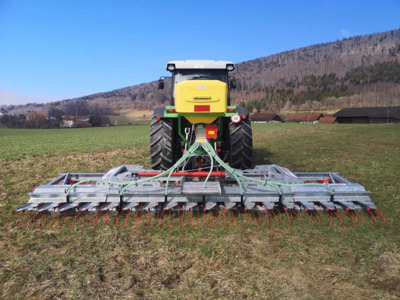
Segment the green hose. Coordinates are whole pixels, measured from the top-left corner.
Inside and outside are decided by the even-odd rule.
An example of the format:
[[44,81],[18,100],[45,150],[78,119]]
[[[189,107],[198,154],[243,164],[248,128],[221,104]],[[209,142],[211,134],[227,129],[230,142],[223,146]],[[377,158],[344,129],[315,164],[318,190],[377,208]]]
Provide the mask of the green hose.
[[238,183],[241,195],[243,195],[243,188],[241,183],[237,175],[234,170],[221,159],[219,157],[215,152],[211,145],[207,143],[203,143],[205,144],[201,144],[202,148],[210,155],[225,169],[232,174],[235,179],[237,182]]
[[174,169],[175,169],[181,164],[191,155],[196,151],[199,146],[197,143],[196,143],[191,146],[191,147],[172,167],[156,176],[151,177],[143,179],[133,182],[129,183],[121,190],[120,195],[122,195],[125,193],[126,189],[133,185],[137,185],[137,184],[152,180],[157,179],[167,174],[172,173]]
[[214,166],[214,162],[213,158],[210,154],[210,153],[206,151],[210,159],[211,164],[209,173],[208,174],[208,175],[205,180],[203,185],[203,189],[205,188],[206,184],[208,181],[212,173]]
[[126,190],[130,186],[160,178],[168,173],[172,174],[173,170],[175,169],[182,163],[192,154],[196,151],[199,146],[198,144],[194,144],[171,168],[155,176],[147,178],[132,182],[116,182],[103,179],[95,178],[91,178],[83,180],[80,181],[74,184],[66,190],[66,195],[68,196],[76,186],[80,185],[83,183],[89,182],[104,183],[113,184],[122,186],[126,186],[121,190],[120,195],[122,195]]
[[282,196],[282,191],[281,186],[291,187],[309,185],[325,187],[333,196],[334,194],[335,190],[324,184],[313,183],[293,184],[289,184],[271,181],[262,180],[245,176],[242,174],[238,173],[221,159],[217,154],[212,146],[207,142],[205,143],[194,143],[184,155],[169,169],[155,176],[142,179],[132,182],[116,182],[103,179],[94,178],[82,180],[74,184],[66,191],[67,197],[75,187],[83,183],[88,182],[105,183],[124,186],[119,195],[123,195],[130,186],[160,178],[168,174],[165,191],[165,195],[168,195],[168,184],[174,170],[179,167],[182,163],[200,148],[199,150],[204,150],[210,158],[211,164],[210,170],[204,182],[203,187],[204,189],[212,173],[214,166],[214,159],[227,171],[232,175],[239,185],[240,193],[242,196],[244,193],[243,187],[240,178],[270,186],[276,190]]
[[[324,184],[313,183],[291,184],[282,183],[278,182],[270,181],[265,181],[249,177],[247,177],[241,174],[236,174],[234,169],[221,160],[215,152],[213,148],[209,144],[205,144],[201,146],[209,155],[213,156],[220,165],[235,177],[235,179],[239,182],[237,178],[238,177],[242,178],[243,179],[260,183],[271,186],[272,187],[277,190],[280,195],[282,195],[282,191],[280,187],[280,186],[284,186],[291,187],[308,185],[315,186],[319,186],[324,188],[328,190],[331,194],[332,195],[334,195],[334,189],[333,189],[328,186]],[[241,191],[242,193],[242,188]]]

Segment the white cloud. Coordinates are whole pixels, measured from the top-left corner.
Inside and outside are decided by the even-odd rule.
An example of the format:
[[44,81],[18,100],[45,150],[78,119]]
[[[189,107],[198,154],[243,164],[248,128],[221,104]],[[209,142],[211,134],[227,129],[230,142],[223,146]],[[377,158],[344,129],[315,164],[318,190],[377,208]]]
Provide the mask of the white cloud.
[[348,30],[342,28],[340,31],[341,33],[342,38],[348,38],[352,35],[351,34]]

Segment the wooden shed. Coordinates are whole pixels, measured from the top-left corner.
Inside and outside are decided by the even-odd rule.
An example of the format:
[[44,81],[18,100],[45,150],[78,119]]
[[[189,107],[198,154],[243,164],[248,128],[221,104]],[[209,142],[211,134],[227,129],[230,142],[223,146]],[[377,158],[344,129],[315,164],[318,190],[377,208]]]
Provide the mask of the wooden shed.
[[333,116],[337,118],[338,123],[400,123],[400,105],[395,107],[377,107],[355,108],[345,108],[334,114]]

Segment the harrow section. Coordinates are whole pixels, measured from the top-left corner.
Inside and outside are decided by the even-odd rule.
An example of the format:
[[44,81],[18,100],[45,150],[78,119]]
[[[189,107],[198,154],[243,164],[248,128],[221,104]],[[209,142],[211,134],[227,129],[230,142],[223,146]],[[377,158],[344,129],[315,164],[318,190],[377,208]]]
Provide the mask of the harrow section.
[[[365,190],[360,184],[350,182],[336,173],[323,172],[305,173],[293,173],[289,170],[276,165],[260,165],[251,170],[235,171],[239,175],[247,178],[240,180],[240,186],[234,177],[229,172],[174,172],[169,176],[154,177],[163,173],[152,170],[147,170],[142,166],[124,165],[113,169],[104,174],[76,173],[64,173],[50,183],[37,187],[30,195],[29,203],[19,208],[16,211],[34,210],[39,212],[88,211],[92,212],[129,210],[133,211],[180,210],[210,210],[218,206],[225,209],[254,210],[264,212],[277,209],[302,211],[307,210],[317,210],[334,211],[343,209],[348,210],[377,210],[369,196],[370,192]],[[204,178],[210,175],[209,181],[205,183]],[[152,179],[141,183],[141,179]]]
[[[16,212],[35,211],[37,215],[43,213],[68,214],[77,216],[91,212],[98,214],[115,211],[119,215],[133,211],[140,214],[153,212],[162,217],[165,212],[192,212],[203,213],[217,211],[247,212],[258,216],[279,213],[298,215],[302,212],[317,216],[324,210],[330,217],[337,216],[341,219],[341,209],[354,219],[363,210],[368,212],[376,223],[376,215],[382,216],[370,198],[370,192],[365,190],[360,184],[351,182],[334,172],[324,172],[294,173],[286,168],[276,165],[258,165],[254,169],[240,170],[231,168],[222,161],[210,144],[206,142],[194,144],[173,167],[166,171],[147,170],[141,165],[123,165],[112,169],[105,173],[65,173],[49,183],[38,187],[31,193],[27,204],[18,208]],[[199,154],[208,156],[212,166],[207,170],[185,171],[182,165],[192,157],[198,158]],[[214,160],[220,164],[214,166]]]

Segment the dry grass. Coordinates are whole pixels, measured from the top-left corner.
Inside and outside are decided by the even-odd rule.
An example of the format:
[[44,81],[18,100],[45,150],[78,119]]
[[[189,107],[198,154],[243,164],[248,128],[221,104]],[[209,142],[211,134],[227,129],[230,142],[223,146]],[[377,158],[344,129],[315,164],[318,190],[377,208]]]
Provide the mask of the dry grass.
[[166,218],[160,230],[154,220],[147,231],[145,215],[137,227],[135,219],[131,217],[127,231],[123,223],[116,229],[114,224],[115,216],[105,225],[93,227],[94,215],[82,230],[83,217],[72,230],[70,217],[60,232],[59,222],[52,228],[45,226],[39,231],[37,222],[28,229],[11,226],[8,231],[3,230],[4,223],[17,207],[27,201],[26,193],[65,171],[101,172],[122,163],[150,165],[147,145],[134,148],[117,148],[107,151],[66,154],[50,153],[13,159],[2,159],[0,173],[0,299],[34,298],[39,299],[60,298],[64,299],[109,298],[135,299],[148,298],[184,298],[305,298],[344,299],[395,298],[400,296],[399,216],[400,187],[397,174],[399,159],[395,151],[400,148],[399,127],[394,125],[358,126],[344,126],[280,125],[256,124],[255,128],[255,158],[258,165],[269,161],[290,167],[296,171],[335,170],[355,181],[359,181],[373,191],[373,200],[387,217],[388,225],[375,227],[370,220],[363,226],[359,223],[352,229],[349,219],[343,229],[336,224],[331,228],[327,219],[320,230],[316,224],[288,227],[284,221],[278,230],[275,225],[267,229],[265,220],[257,229],[253,223],[246,226],[242,215],[236,226],[230,222],[226,228],[216,219],[216,229],[208,222],[203,229],[202,220],[195,220],[193,229],[187,222],[183,228],[176,217],[172,218],[172,228],[168,228]]
[[127,123],[136,124],[142,124],[149,123],[153,114],[153,111],[147,110],[139,110],[123,109],[115,112],[119,115],[115,116],[110,116],[111,123],[115,123],[116,120],[118,124],[129,124]]

